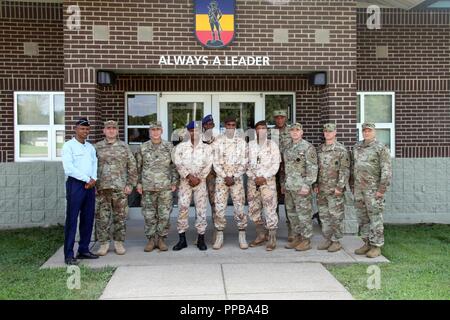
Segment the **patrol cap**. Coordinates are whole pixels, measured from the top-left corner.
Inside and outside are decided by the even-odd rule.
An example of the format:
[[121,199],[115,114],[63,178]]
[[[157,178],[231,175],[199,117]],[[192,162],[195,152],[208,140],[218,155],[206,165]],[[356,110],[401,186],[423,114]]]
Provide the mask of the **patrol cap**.
[[80,118],[76,123],[76,126],[90,126],[90,124],[87,118],[83,117],[84,118]]
[[297,123],[292,124],[289,128],[290,130],[297,129],[302,130],[303,128],[302,124],[297,122]]
[[118,128],[118,124],[117,121],[112,120],[108,120],[104,122],[104,127],[106,128],[111,127]]
[[197,122],[195,121],[191,121],[186,127],[186,129],[190,130],[193,129],[197,128],[198,126]]
[[202,119],[202,125],[206,125],[205,124],[212,121],[213,123],[214,119],[213,121],[213,117],[211,114],[206,116]]
[[330,132],[334,132],[336,129],[336,124],[334,123],[327,123],[323,125],[323,131]]
[[259,126],[265,126],[267,129],[267,122],[264,120],[262,120],[258,122],[255,124],[255,129]]
[[275,110],[273,114],[273,117],[282,116],[287,117],[287,111],[285,110]]
[[362,124],[362,128],[363,130],[366,129],[372,129],[372,130],[376,129],[376,128],[375,124],[370,122],[367,122]]
[[160,128],[162,128],[162,125],[161,121],[152,121],[148,124],[150,125],[149,129]]

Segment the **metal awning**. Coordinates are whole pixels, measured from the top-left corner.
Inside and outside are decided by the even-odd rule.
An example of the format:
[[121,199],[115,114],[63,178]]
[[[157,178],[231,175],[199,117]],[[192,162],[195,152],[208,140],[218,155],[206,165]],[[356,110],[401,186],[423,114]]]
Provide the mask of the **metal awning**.
[[408,10],[448,10],[450,7],[450,0],[358,0],[358,7],[362,8],[366,8],[370,5],[377,5],[383,8],[398,8]]

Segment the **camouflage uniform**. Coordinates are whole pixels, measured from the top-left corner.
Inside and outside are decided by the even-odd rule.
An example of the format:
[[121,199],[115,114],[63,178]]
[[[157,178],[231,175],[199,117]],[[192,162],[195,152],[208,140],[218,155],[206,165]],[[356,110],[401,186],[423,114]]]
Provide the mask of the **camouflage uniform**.
[[[272,129],[271,140],[277,142],[279,146],[281,157],[282,163],[281,161],[279,170],[276,175],[276,179],[277,191],[278,202],[285,202],[285,195],[281,191],[283,183],[282,182],[285,178],[285,172],[284,153],[292,142],[289,131],[289,127],[287,125],[281,129],[276,127]],[[285,208],[286,221],[289,231],[291,228],[291,226],[288,214],[287,213],[286,206]],[[279,208],[277,205],[277,213],[279,217]]]
[[[340,240],[343,236],[344,204],[344,190],[348,182],[350,171],[350,160],[349,153],[343,144],[336,141],[332,145],[323,144],[318,148],[319,170],[317,185],[319,188],[319,192],[317,202],[322,224],[322,230],[324,237],[328,240],[335,242]],[[342,195],[338,196],[335,195],[335,188],[342,192]]]
[[145,234],[148,239],[158,236],[163,238],[167,236],[170,226],[170,215],[172,211],[172,187],[177,185],[179,178],[171,159],[173,148],[172,143],[165,141],[155,144],[150,140],[141,145],[136,155],[139,175],[138,183],[142,188],[143,192],[141,201],[142,207],[142,212],[145,222]]
[[[213,223],[215,220],[216,214],[217,212],[215,200],[216,177],[216,173],[212,167],[211,170],[206,178],[206,184],[208,193],[208,197],[211,208]],[[211,146],[211,149],[213,149],[213,145],[215,141],[215,136],[207,137],[203,134],[202,139],[203,143]]]
[[[293,231],[296,236],[300,236],[304,239],[309,239],[313,236],[312,217],[312,184],[316,181],[318,170],[316,150],[312,144],[303,139],[296,143],[292,142],[290,146],[284,153],[286,175],[283,183],[286,190],[286,205],[287,213],[291,222]],[[305,187],[309,189],[308,195],[304,196],[299,194],[300,190]]]
[[391,158],[389,149],[383,144],[375,139],[370,142],[363,141],[359,142],[354,146],[352,154],[352,175],[351,180],[354,187],[355,206],[358,218],[360,235],[364,240],[368,240],[371,245],[377,247],[383,246],[384,242],[384,229],[383,222],[384,198],[376,199],[375,195],[377,191],[384,194],[390,184],[392,176]]
[[126,186],[131,188],[135,187],[137,180],[137,173],[135,159],[127,144],[117,139],[114,143],[108,143],[106,139],[99,142],[95,145],[98,159],[98,180],[96,185],[97,191],[97,204],[98,206],[96,214],[96,234],[98,242],[108,242],[110,238],[111,218],[114,229],[113,234],[113,240],[124,242],[126,233],[126,220],[128,212],[128,197],[124,191]]
[[[275,176],[279,169],[281,158],[280,152],[277,144],[271,140],[267,140],[262,144],[258,144],[257,139],[248,143],[248,158],[249,160],[247,173],[248,179],[248,190],[249,216],[256,225],[264,225],[267,230],[276,230],[278,227],[278,218],[276,213],[276,209],[278,205],[276,187],[276,180]],[[264,177],[268,183],[257,188],[255,181],[255,177]],[[265,213],[264,219],[262,213],[263,208]]]
[[[234,208],[234,218],[237,224],[239,230],[244,230],[247,226],[247,217],[244,212],[245,198],[245,194],[243,182],[243,176],[246,170],[247,162],[247,145],[244,139],[236,135],[230,139],[224,135],[219,137],[214,145],[214,159],[213,163],[215,171],[217,175],[216,182],[216,192],[215,196],[216,208],[215,226],[218,231],[223,231],[226,226],[225,212],[227,207],[228,196],[231,192]],[[229,188],[226,184],[225,177],[233,177],[235,184]]]
[[[183,142],[176,146],[172,155],[172,158],[180,175],[179,200],[179,214],[177,224],[178,233],[184,233],[189,228],[188,219],[188,212],[192,197],[192,193],[194,193],[194,199],[196,210],[196,222],[195,226],[199,235],[205,234],[207,223],[206,219],[207,203],[207,199],[206,178],[211,170],[213,157],[212,153],[212,149],[210,145],[199,142],[195,147],[190,141]],[[202,180],[201,183],[195,187],[191,187],[187,178],[185,178],[190,174]]]

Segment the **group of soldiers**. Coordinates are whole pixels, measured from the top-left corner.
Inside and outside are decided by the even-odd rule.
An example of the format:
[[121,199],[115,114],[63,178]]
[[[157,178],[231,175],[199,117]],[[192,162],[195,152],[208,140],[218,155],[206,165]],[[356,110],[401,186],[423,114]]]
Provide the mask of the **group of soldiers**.
[[[196,244],[199,250],[207,250],[205,235],[207,224],[206,214],[208,201],[211,205],[214,230],[213,249],[218,250],[223,247],[226,222],[225,213],[230,194],[234,209],[234,220],[239,231],[239,248],[245,249],[266,244],[266,251],[275,250],[279,217],[279,202],[284,198],[289,240],[285,248],[305,251],[310,249],[313,232],[312,215],[312,197],[314,192],[317,196],[317,202],[324,240],[317,249],[337,253],[342,247],[345,193],[350,187],[353,192],[360,230],[364,245],[354,252],[372,258],[380,255],[384,241],[383,222],[384,196],[392,175],[390,154],[388,148],[376,139],[375,127],[373,123],[362,124],[364,140],[356,144],[350,152],[336,140],[336,124],[328,123],[323,126],[325,142],[316,149],[312,144],[303,139],[303,128],[300,122],[287,126],[287,114],[285,110],[278,110],[274,112],[275,128],[269,131],[266,121],[260,121],[255,125],[256,137],[248,142],[237,129],[237,119],[229,117],[224,120],[225,132],[217,137],[213,135],[214,122],[211,115],[204,117],[201,124],[193,121],[186,126],[187,132],[185,139],[176,146],[162,139],[163,129],[160,121],[150,123],[150,140],[142,144],[134,157],[127,145],[118,139],[118,123],[112,120],[105,122],[104,133],[105,139],[95,145],[98,161],[96,236],[101,245],[96,255],[105,256],[109,249],[111,226],[116,254],[125,254],[124,240],[126,231],[127,197],[135,186],[138,193],[142,195],[142,212],[145,222],[145,234],[148,240],[144,250],[150,252],[157,248],[161,251],[168,251],[166,240],[169,231],[173,200],[172,193],[177,190],[179,212],[177,222],[179,238],[173,249],[177,251],[187,247],[186,232],[189,228],[188,217],[189,208],[193,197],[196,211],[195,227],[198,234]],[[244,185],[245,174],[247,179],[248,216],[256,226],[256,238],[247,244],[246,235],[248,219],[244,209],[246,196]]]

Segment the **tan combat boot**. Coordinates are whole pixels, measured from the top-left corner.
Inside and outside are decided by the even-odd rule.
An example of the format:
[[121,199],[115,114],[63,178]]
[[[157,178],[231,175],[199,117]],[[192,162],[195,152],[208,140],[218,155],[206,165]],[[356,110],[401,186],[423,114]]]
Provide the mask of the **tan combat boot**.
[[303,241],[297,246],[295,248],[296,251],[306,251],[312,249],[311,244],[309,239],[303,239]]
[[286,226],[288,226],[288,243],[292,242],[296,240],[296,238],[295,234],[294,234],[290,223]]
[[214,250],[218,250],[222,248],[223,244],[223,231],[216,231],[215,234],[216,234],[215,239],[215,243],[214,241],[213,248]]
[[159,238],[158,236],[158,245],[157,245],[160,251],[168,251],[168,248],[166,244],[165,243],[165,237],[160,236]]
[[372,246],[371,247],[371,248],[366,254],[367,257],[370,258],[375,258],[381,255],[381,249],[380,247]]
[[144,249],[145,252],[152,252],[154,249],[156,245],[154,237],[151,237],[148,241],[148,242]]
[[275,249],[276,247],[276,230],[270,230],[269,233],[269,238],[268,242],[266,246],[266,251],[271,251]]
[[108,253],[109,247],[110,246],[109,242],[102,242],[101,244],[100,242],[100,247],[96,253],[99,256],[104,256]]
[[325,239],[322,243],[321,242],[317,248],[317,250],[325,250],[330,249],[328,248],[332,245],[332,241],[328,239]]
[[361,247],[355,250],[354,253],[358,255],[365,255],[371,248],[369,244],[369,243],[368,239],[363,239],[364,243],[365,244]]
[[256,239],[250,243],[250,247],[254,247],[262,245],[266,240],[266,238],[265,229],[263,225],[257,225],[256,228]]
[[302,238],[301,235],[296,235],[294,238],[294,240],[290,242],[288,240],[288,242],[285,246],[286,249],[293,249],[297,246],[302,242]]
[[116,254],[119,255],[124,255],[126,253],[126,249],[125,248],[122,241],[114,241],[114,245]]
[[331,245],[328,249],[328,252],[337,252],[341,250],[342,248],[342,246],[340,242],[338,241],[333,241]]
[[248,249],[248,244],[246,240],[246,231],[244,230],[239,230],[239,243],[240,249],[244,249],[242,250]]

